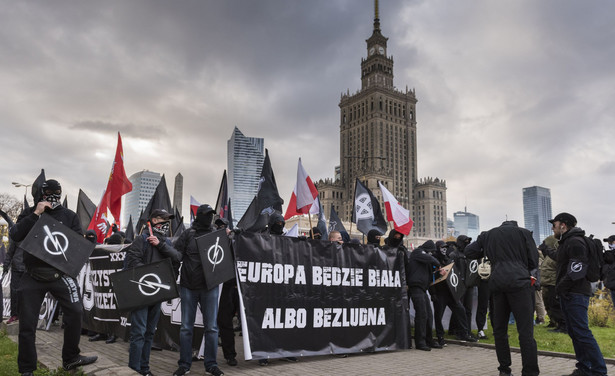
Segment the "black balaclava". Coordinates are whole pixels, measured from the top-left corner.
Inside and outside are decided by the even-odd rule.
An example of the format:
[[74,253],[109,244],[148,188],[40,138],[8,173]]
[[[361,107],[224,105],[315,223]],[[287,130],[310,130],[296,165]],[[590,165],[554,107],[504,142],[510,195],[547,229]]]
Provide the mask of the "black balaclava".
[[313,227],[312,230],[313,239],[317,239],[318,240],[322,239],[322,235],[318,227]]
[[[401,233],[393,229],[394,230],[391,230],[387,239],[387,244],[392,247],[397,247],[401,245],[402,244],[404,235]],[[400,235],[399,239],[394,236],[396,235],[398,234]]]
[[229,222],[226,218],[217,218],[214,223],[217,229],[219,230],[228,228]]
[[195,218],[196,227],[206,228],[210,228],[212,224],[215,211],[209,204],[205,204],[198,207],[196,214],[196,220]]
[[270,216],[268,225],[268,229],[269,233],[276,235],[282,235],[284,229],[285,221],[282,215],[276,212]]
[[459,235],[456,240],[456,244],[458,249],[462,252],[463,252],[466,246],[471,242],[472,238],[468,237],[465,235]]
[[425,242],[419,247],[421,248],[427,252],[429,252],[430,253],[435,251],[436,250],[436,246],[434,242],[431,240],[429,240]]
[[41,187],[42,195],[42,200],[51,203],[52,209],[54,209],[61,205],[61,197],[62,189],[60,184],[57,180],[49,179],[44,182]]
[[97,243],[97,235],[95,231],[93,230],[87,230],[85,234],[85,238],[89,241],[93,243]]
[[380,238],[382,235],[383,234],[379,231],[375,229],[373,229],[369,231],[367,235],[367,240],[368,244],[377,245],[381,244],[380,243]]

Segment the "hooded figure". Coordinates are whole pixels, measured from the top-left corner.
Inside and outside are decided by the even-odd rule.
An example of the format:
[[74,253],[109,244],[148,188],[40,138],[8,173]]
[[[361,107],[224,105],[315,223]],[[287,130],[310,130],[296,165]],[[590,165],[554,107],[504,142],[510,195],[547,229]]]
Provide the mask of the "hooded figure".
[[95,244],[97,243],[97,236],[95,230],[87,230],[84,236],[89,241]]
[[380,239],[383,234],[379,231],[375,229],[373,229],[368,232],[367,237],[367,243],[372,245],[377,246],[380,244]]
[[[400,233],[394,229],[392,230],[391,230],[386,240],[386,244],[387,244],[392,247],[397,247],[403,244],[403,242],[404,234]],[[433,245],[433,241],[431,241],[432,246]],[[426,243],[422,246],[424,247]]]
[[270,216],[267,228],[267,230],[270,234],[277,235],[283,235],[284,231],[285,221],[283,217],[280,213],[276,212],[275,212]]

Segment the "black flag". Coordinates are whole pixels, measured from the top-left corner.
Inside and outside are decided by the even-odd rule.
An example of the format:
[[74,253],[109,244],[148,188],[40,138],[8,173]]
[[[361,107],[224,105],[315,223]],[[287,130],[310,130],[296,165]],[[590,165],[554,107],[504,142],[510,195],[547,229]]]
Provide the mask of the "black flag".
[[224,218],[228,220],[229,215],[228,210],[229,210],[228,205],[228,199],[229,201],[228,193],[227,178],[226,169],[224,171],[216,203],[215,208],[216,214],[220,218]]
[[176,219],[172,220],[172,224],[177,227],[174,227],[172,233],[174,237],[176,237],[180,235],[184,230],[185,232],[185,227],[183,221],[183,217],[180,213],[178,208],[175,208],[175,213],[174,211],[175,218]]
[[134,237],[135,233],[134,226],[132,221],[132,217],[130,214],[128,224],[126,228],[125,235],[126,233],[126,241],[130,242],[134,241]]
[[264,230],[268,224],[269,216],[276,211],[281,214],[283,201],[278,192],[277,186],[271,164],[267,148],[266,150],[258,190],[256,196],[253,200],[243,216],[238,223],[238,227],[245,231],[258,232]]
[[79,191],[77,204],[76,213],[79,219],[83,232],[85,232],[88,228],[92,218],[96,210],[96,206],[81,189]]
[[[165,175],[163,175],[154,193],[140,217],[137,223],[137,231],[140,232],[150,218],[151,212],[155,209],[163,209],[170,213],[174,213],[166,183]],[[171,221],[171,230],[177,227],[175,223],[177,218]]]
[[45,173],[44,169],[41,169],[41,173],[39,175],[32,184],[31,190],[34,201],[34,205],[35,207],[37,203],[42,200],[42,195],[43,197],[41,186],[42,188],[42,184],[46,181]]
[[231,199],[229,196],[228,201],[228,213],[229,229],[233,229],[234,227],[233,223],[233,219],[231,203]]
[[346,231],[346,230],[343,224],[334,208],[334,204],[331,204],[330,216],[329,221],[329,229],[328,227],[329,232],[334,231]]
[[387,223],[381,211],[379,203],[370,190],[362,184],[357,177],[356,181],[354,201],[354,209],[352,215],[352,222],[356,224],[359,231],[366,235],[370,230],[374,229],[379,230],[381,234],[385,234],[387,230]]
[[65,197],[63,201],[62,205],[64,208],[68,208],[67,194],[66,196],[65,194]]
[[460,271],[458,269],[456,264],[454,264],[447,276],[446,282],[452,294],[456,300],[460,300],[464,295],[466,290],[466,286],[463,280],[462,280]]
[[20,248],[50,265],[76,279],[76,277],[94,249],[95,245],[84,238],[84,237],[47,214],[43,213],[37,221],[24,240],[19,245]]
[[116,272],[109,275],[117,301],[118,308],[121,310],[132,310],[139,307],[148,306],[162,301],[174,299],[179,296],[174,270],[170,258],[164,260],[129,269]]
[[203,270],[208,290],[235,277],[235,270],[233,258],[230,246],[230,240],[227,235],[225,228],[199,237],[195,239],[197,244],[203,268]]

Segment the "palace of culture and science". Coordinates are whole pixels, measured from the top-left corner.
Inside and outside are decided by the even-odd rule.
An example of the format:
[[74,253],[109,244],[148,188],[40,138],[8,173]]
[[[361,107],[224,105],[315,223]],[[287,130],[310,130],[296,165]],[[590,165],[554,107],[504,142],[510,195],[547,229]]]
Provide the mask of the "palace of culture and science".
[[378,184],[380,180],[405,208],[409,209],[414,225],[408,238],[413,241],[444,239],[447,235],[446,182],[438,178],[417,179],[417,99],[415,90],[400,91],[394,85],[393,56],[388,54],[387,39],[381,32],[378,11],[378,1],[376,0],[372,35],[366,41],[366,57],[361,59],[361,89],[351,95],[349,91],[342,93],[340,103],[340,164],[335,170],[335,178],[317,181],[317,186],[327,218],[332,204],[343,221],[349,221],[353,208],[355,180],[360,179],[384,205]]

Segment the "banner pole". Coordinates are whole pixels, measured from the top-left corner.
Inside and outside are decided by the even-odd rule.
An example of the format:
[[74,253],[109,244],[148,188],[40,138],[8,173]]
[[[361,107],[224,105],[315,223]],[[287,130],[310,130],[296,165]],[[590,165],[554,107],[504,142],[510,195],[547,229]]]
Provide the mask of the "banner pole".
[[312,225],[311,216],[313,214],[309,213],[308,212],[309,225],[310,229],[309,231],[311,240],[312,239],[314,239],[313,229]]

